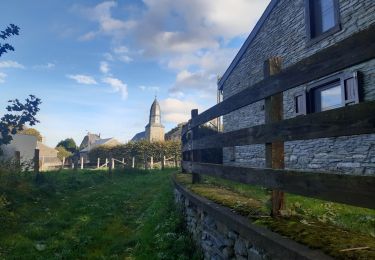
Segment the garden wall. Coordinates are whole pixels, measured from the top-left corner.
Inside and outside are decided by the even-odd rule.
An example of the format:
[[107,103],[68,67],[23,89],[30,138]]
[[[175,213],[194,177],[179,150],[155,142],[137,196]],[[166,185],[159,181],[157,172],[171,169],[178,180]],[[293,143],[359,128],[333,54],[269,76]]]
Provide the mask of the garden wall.
[[307,259],[332,259],[317,250],[313,250],[261,227],[253,224],[246,218],[238,215],[234,213],[229,209],[192,193],[175,181],[174,180],[175,189],[174,191],[176,203],[181,207],[185,218],[187,227],[193,238],[203,252],[205,259]]

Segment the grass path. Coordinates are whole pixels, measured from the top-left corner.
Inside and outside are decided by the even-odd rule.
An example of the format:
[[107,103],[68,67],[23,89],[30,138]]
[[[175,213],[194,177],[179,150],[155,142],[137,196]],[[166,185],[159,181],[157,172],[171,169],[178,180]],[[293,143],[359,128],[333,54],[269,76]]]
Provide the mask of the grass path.
[[50,173],[45,176],[45,181],[42,185],[37,187],[26,177],[16,180],[10,185],[0,185],[0,196],[2,196],[3,207],[0,203],[0,227],[2,231],[0,235],[0,258],[8,259],[12,258],[35,259],[70,259],[74,258],[93,259],[122,259],[129,258],[150,259],[165,258],[176,259],[187,259],[195,257],[191,241],[183,229],[182,221],[173,204],[172,191],[169,178],[172,170],[163,171],[155,171],[147,173],[141,172],[116,172],[111,179],[106,177],[104,172],[82,172],[74,173],[70,172]]

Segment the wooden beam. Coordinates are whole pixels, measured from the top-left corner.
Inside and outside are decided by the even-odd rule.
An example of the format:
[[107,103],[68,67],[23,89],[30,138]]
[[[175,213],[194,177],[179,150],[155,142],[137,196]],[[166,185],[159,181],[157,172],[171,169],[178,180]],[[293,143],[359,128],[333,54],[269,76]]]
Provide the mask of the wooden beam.
[[286,170],[280,170],[265,168],[252,168],[232,166],[225,166],[217,164],[193,163],[191,171],[197,174],[202,174],[225,179],[241,183],[263,186],[265,188],[281,190],[285,192],[334,202],[375,209],[375,177],[369,176],[358,176],[328,173]]
[[196,127],[222,115],[226,114],[265,98],[312,81],[342,70],[349,67],[362,63],[375,58],[375,24],[372,25],[366,29],[356,33],[341,41],[288,67],[279,74],[268,78],[230,97],[200,114],[199,116],[192,120],[189,129]]
[[[202,149],[226,147],[266,143],[282,141],[304,140],[320,138],[346,136],[375,133],[375,101],[371,101],[318,113],[309,114],[305,116],[300,116],[278,122],[246,128],[230,132],[217,134],[212,136],[208,136],[194,141],[194,149]],[[187,146],[183,146],[183,151],[189,150]]]
[[[195,138],[199,138],[199,130],[200,129],[196,128],[192,130],[191,129],[192,135],[192,136],[188,141],[191,145],[192,150],[191,151],[190,153],[191,163],[195,162],[200,161],[199,152],[200,151],[194,151],[194,147],[193,140]],[[193,173],[192,176],[192,183],[199,183],[201,180],[200,175]],[[191,118],[192,120],[198,116],[198,109],[195,109],[191,110]]]
[[[265,144],[265,163],[266,167],[276,169],[284,169],[284,142],[280,141]],[[277,94],[270,96],[265,99],[265,124],[271,123],[278,122],[283,120],[283,93],[277,93]],[[281,216],[281,210],[285,210],[285,199],[284,192],[279,190],[272,190],[271,201],[272,206],[271,209],[271,215],[275,217]],[[282,69],[282,57],[273,57],[265,61],[264,68],[264,78],[269,78],[269,77],[280,73]]]

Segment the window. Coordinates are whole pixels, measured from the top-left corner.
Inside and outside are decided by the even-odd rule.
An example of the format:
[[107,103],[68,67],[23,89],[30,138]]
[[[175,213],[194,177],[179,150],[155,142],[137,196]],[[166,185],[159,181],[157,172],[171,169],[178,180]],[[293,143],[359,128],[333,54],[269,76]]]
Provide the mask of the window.
[[348,105],[359,103],[358,80],[358,72],[353,73],[344,73],[338,74],[317,82],[308,86],[308,91],[297,93],[294,98],[295,115],[304,115],[309,112],[309,113],[320,112],[341,107]]
[[327,36],[340,30],[338,0],[306,0],[306,17],[307,27],[309,39],[314,39],[319,40]]

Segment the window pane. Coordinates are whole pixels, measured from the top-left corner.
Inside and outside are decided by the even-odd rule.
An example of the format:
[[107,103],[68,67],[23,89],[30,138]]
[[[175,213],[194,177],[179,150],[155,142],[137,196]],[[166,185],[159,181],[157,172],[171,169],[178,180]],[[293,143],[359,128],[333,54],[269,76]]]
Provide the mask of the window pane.
[[335,8],[334,1],[336,0],[311,0],[313,4],[312,5],[312,16],[313,20],[311,21],[312,25],[312,32],[314,37],[315,37],[327,31],[335,26]]
[[342,99],[341,86],[339,85],[321,91],[320,94],[321,106],[321,110],[319,111],[323,111],[335,108],[342,106]]
[[319,0],[320,4],[322,20],[322,32],[324,32],[335,26],[334,9],[334,0]]

